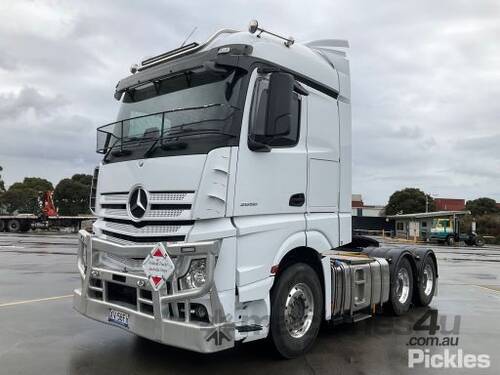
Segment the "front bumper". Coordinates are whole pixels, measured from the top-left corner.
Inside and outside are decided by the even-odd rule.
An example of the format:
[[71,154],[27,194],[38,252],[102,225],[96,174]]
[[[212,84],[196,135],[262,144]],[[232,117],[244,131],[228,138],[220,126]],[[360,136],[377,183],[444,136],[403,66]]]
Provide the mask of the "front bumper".
[[[143,257],[152,249],[150,245],[136,245],[130,246],[122,245],[94,237],[85,231],[80,231],[80,242],[78,252],[78,267],[82,280],[81,288],[74,290],[73,305],[75,310],[88,317],[98,321],[116,326],[135,334],[168,345],[204,353],[220,351],[234,346],[234,327],[227,321],[214,284],[214,271],[219,249],[219,241],[192,243],[165,243],[166,250],[173,259],[177,269],[166,287],[155,293],[140,266],[141,262],[133,259]],[[207,271],[206,283],[199,289],[179,290],[178,279],[186,270],[191,259],[205,258]],[[208,316],[207,321],[194,321],[190,315],[192,302],[201,302],[206,305]],[[127,327],[108,321],[110,309],[123,312],[129,315]],[[121,300],[110,293],[110,284],[137,294],[125,300]]]

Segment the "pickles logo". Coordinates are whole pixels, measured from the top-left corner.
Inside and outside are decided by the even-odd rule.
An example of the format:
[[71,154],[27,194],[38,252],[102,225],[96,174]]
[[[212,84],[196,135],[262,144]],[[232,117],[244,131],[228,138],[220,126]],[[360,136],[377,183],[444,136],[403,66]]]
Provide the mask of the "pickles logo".
[[[429,368],[458,368],[460,369],[489,368],[491,364],[490,356],[487,354],[477,354],[465,353],[463,349],[459,348],[460,316],[454,316],[451,328],[448,326],[446,316],[438,316],[438,311],[433,309],[429,309],[417,320],[412,329],[420,335],[414,335],[409,338],[407,345],[413,347],[408,352],[408,368],[414,368],[418,367]],[[422,334],[427,331],[426,335]]]
[[465,368],[469,369],[478,368],[490,368],[490,356],[486,354],[476,354],[464,353],[462,349],[458,349],[455,353],[449,349],[445,349],[442,353],[431,354],[429,349],[410,349],[408,352],[408,368],[414,368],[418,365],[422,365],[426,368]]

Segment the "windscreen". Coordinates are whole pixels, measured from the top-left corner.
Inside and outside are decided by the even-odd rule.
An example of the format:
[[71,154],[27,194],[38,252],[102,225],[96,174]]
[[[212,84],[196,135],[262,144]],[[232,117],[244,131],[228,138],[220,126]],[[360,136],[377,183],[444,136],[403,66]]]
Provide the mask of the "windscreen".
[[237,144],[239,131],[238,116],[238,103],[243,73],[237,70],[214,70],[201,69],[184,72],[169,78],[148,83],[142,87],[124,92],[116,122],[98,128],[97,152],[105,154],[105,162],[183,154],[206,153],[214,148]]

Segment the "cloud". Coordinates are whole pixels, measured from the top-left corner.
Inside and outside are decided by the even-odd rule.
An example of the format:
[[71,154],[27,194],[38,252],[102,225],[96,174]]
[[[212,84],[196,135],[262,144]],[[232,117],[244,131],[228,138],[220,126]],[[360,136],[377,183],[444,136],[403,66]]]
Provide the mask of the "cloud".
[[36,89],[32,87],[23,87],[19,93],[0,93],[0,121],[3,119],[14,119],[23,114],[31,110],[33,110],[37,116],[45,117],[57,111],[61,107],[67,104],[66,100],[60,95],[53,97],[48,97],[43,95]]
[[1,161],[5,170],[4,177],[8,173],[14,175],[22,175],[23,171],[12,171],[12,167],[17,169],[16,164],[4,165],[5,160],[17,160],[17,164],[25,170],[28,163],[33,165],[29,170],[38,169],[38,175],[45,177],[49,165],[67,164],[78,165],[96,163],[97,159],[93,154],[94,140],[94,124],[89,118],[71,113],[70,103],[62,95],[50,96],[43,93],[33,87],[24,87],[18,92],[0,93],[0,127],[3,135],[0,139]]
[[255,18],[266,28],[287,35],[293,35],[297,41],[325,38],[345,38],[350,41],[349,58],[351,62],[353,130],[353,191],[362,193],[367,203],[385,203],[392,192],[406,186],[415,186],[437,195],[468,198],[488,195],[500,201],[498,165],[500,108],[496,102],[500,94],[500,3],[495,0],[476,2],[457,0],[406,2],[391,0],[383,2],[361,1],[319,0],[306,3],[256,0],[250,3],[240,0],[230,2],[154,1],[149,3],[93,0],[66,2],[54,0],[28,2],[9,0],[0,4],[0,114],[0,165],[8,166],[2,174],[9,184],[23,172],[12,169],[26,169],[28,164],[18,160],[29,160],[55,182],[71,169],[91,168],[97,159],[93,151],[96,126],[113,120],[118,105],[112,96],[117,81],[127,75],[130,64],[178,46],[196,25],[197,31],[191,40],[201,41],[221,27],[244,29],[250,19]]

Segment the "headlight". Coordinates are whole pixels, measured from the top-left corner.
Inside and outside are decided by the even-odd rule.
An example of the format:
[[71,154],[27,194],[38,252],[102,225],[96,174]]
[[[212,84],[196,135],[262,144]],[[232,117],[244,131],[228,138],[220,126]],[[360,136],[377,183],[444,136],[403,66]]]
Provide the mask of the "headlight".
[[202,287],[206,281],[206,259],[196,259],[191,261],[188,271],[185,276],[180,279],[181,289],[193,289]]

